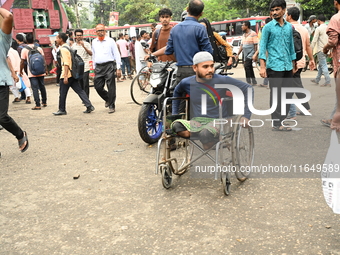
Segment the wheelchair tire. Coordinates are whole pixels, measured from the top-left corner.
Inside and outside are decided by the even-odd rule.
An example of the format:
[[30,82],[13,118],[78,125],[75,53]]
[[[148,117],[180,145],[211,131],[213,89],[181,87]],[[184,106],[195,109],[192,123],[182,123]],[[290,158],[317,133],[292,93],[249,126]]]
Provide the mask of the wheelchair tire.
[[140,136],[144,142],[151,144],[152,144],[158,141],[162,134],[163,130],[162,113],[158,108],[156,104],[143,104],[140,110],[138,118],[138,129]]
[[230,178],[231,174],[228,172],[221,172],[221,179],[223,190],[225,195],[228,196],[230,193],[230,189],[231,185]]
[[149,81],[150,75],[151,74],[148,75],[145,70],[144,74],[143,72],[141,72],[135,76],[131,83],[130,90],[130,94],[132,99],[136,104],[141,105],[142,105],[144,100],[149,94],[151,89],[151,85]]
[[[240,181],[245,181],[248,177],[251,172],[249,168],[253,165],[254,155],[254,136],[252,127],[244,128],[239,124],[235,125],[233,143],[232,158],[233,164],[236,168],[235,174],[237,179]],[[240,122],[238,118],[238,122]]]
[[160,168],[162,176],[162,184],[164,188],[169,189],[171,187],[172,183],[172,172],[170,168],[167,164],[164,164],[160,166]]
[[168,140],[168,147],[167,152],[169,153],[168,158],[172,158],[176,160],[170,160],[169,165],[173,173],[177,175],[181,175],[185,173],[188,170],[189,166],[182,169],[181,169],[185,164],[189,163],[192,155],[192,152],[189,140],[187,139],[182,138],[178,137],[175,137]]

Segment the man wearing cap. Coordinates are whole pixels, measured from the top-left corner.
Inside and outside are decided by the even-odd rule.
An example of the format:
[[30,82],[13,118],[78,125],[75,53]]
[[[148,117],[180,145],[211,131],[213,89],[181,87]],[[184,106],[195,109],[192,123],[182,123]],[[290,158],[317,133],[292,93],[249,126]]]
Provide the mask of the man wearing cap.
[[[248,98],[248,89],[253,90],[252,86],[246,83],[227,76],[223,76],[218,74],[214,74],[214,65],[213,56],[208,52],[201,51],[195,54],[193,58],[193,70],[196,75],[185,78],[176,86],[174,93],[174,97],[179,97],[184,94],[190,95],[190,116],[193,118],[189,121],[185,120],[177,120],[173,122],[171,127],[175,133],[182,137],[189,138],[191,133],[198,133],[199,137],[204,149],[208,149],[214,145],[218,140],[219,136],[219,131],[214,125],[214,120],[220,118],[219,113],[219,103],[222,98],[226,98],[230,91],[225,88],[216,88],[215,84],[225,84],[232,85],[238,88],[243,92],[244,98]],[[244,101],[244,115],[240,122],[244,124],[246,128],[251,115],[250,109],[249,111],[247,100]],[[223,107],[222,114],[222,118],[230,118],[233,114],[227,106],[226,102],[222,102]],[[175,115],[179,113],[179,109],[180,101],[176,99],[173,103],[172,114]],[[206,114],[202,109],[202,98],[206,97]]]
[[308,20],[307,23],[306,25],[305,23],[305,26],[308,31],[310,37],[310,41],[314,40],[313,39],[314,34],[316,27],[314,25],[315,22],[317,22],[317,17],[315,15],[311,15]]
[[[197,52],[201,51],[205,51],[213,53],[212,47],[209,40],[206,28],[202,24],[198,23],[199,18],[203,15],[204,3],[200,0],[190,0],[187,10],[188,11],[188,15],[185,20],[177,25],[171,30],[169,39],[167,43],[167,46],[160,49],[153,53],[152,55],[156,56],[167,55],[175,54],[177,60],[178,72],[177,70],[176,84],[184,78],[195,74],[192,68],[192,61],[193,57]],[[146,59],[149,57],[147,55]]]

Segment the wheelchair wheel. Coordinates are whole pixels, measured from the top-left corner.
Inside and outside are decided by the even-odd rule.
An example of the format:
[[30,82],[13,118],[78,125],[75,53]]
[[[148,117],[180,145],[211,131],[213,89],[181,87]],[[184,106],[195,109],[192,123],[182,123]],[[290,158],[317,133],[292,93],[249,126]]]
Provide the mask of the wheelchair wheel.
[[248,177],[251,171],[249,167],[251,167],[253,163],[254,155],[254,136],[252,127],[244,128],[239,123],[234,130],[233,146],[232,158],[233,164],[236,168],[235,174],[237,179],[240,181],[245,181]]
[[143,68],[139,74],[135,76],[131,84],[130,89],[130,94],[132,99],[136,104],[141,105],[142,105],[145,98],[149,95],[151,88],[150,81],[149,83],[150,78],[150,74],[146,69],[144,70]]
[[168,164],[163,164],[159,166],[161,167],[160,168],[162,176],[162,184],[164,188],[169,189],[171,187],[172,183],[172,172]]
[[190,144],[189,146],[190,142],[188,139],[181,138],[179,137],[175,137],[168,140],[168,158],[169,158],[173,159],[169,162],[170,169],[171,168],[173,173],[177,175],[181,175],[185,173],[188,170],[189,166],[186,167],[182,169],[182,168],[185,164],[189,163],[192,155],[192,150]]

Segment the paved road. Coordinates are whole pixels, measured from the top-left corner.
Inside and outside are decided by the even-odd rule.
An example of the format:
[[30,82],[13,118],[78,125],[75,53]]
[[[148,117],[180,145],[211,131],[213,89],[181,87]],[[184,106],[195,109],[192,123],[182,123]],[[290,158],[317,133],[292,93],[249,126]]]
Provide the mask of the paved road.
[[[48,106],[40,111],[31,111],[30,106],[23,103],[10,104],[10,115],[27,131],[30,143],[30,149],[22,155],[18,150],[15,138],[6,131],[0,131],[0,217],[0,254],[245,254],[340,254],[340,237],[339,215],[334,215],[323,199],[320,179],[305,175],[300,178],[274,178],[278,176],[256,174],[244,183],[233,180],[230,197],[224,196],[220,182],[209,178],[199,178],[190,172],[174,180],[174,187],[168,190],[163,189],[160,176],[153,175],[156,147],[143,143],[138,134],[137,127],[138,106],[133,103],[129,95],[129,81],[118,84],[117,112],[109,116],[103,102],[92,87],[90,98],[97,110],[87,115],[81,112],[85,109],[74,92],[70,91],[67,101],[68,116],[53,116],[52,112],[57,110],[58,87],[51,85],[47,86]],[[317,73],[308,71],[303,74],[305,87],[312,92],[311,106],[313,117],[298,117],[298,131],[288,132],[272,132],[268,122],[264,127],[255,129],[255,165],[298,165],[323,163],[328,148],[331,131],[320,124],[319,119],[328,115],[334,105],[334,88],[321,88],[307,82]],[[255,87],[255,108],[267,110],[269,103],[269,89]],[[243,68],[237,67],[234,77],[243,77]],[[270,116],[252,116],[264,120]],[[72,179],[76,175],[80,175],[79,179]]]

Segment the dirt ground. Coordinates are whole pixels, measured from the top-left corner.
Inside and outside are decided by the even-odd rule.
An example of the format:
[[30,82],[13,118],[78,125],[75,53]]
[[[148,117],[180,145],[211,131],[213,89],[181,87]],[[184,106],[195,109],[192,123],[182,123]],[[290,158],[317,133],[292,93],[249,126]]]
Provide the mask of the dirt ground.
[[[173,187],[167,190],[162,187],[161,176],[154,174],[155,166],[156,145],[147,145],[140,139],[137,128],[137,118],[140,107],[132,102],[129,92],[130,80],[117,85],[117,98],[116,113],[110,115],[95,90],[91,88],[90,99],[97,110],[90,114],[83,114],[84,107],[75,92],[69,91],[66,116],[53,116],[52,112],[57,111],[58,99],[58,87],[52,84],[47,86],[48,106],[40,111],[33,111],[23,102],[11,104],[9,113],[28,134],[30,146],[26,153],[19,153],[16,139],[4,129],[0,133],[0,254],[208,254],[340,254],[340,235],[339,215],[335,215],[327,205],[323,197],[319,175],[310,173],[283,176],[256,174],[242,184],[233,178],[231,193],[228,197],[223,194],[221,182],[206,175],[202,176],[193,174],[194,169],[180,177],[175,177]],[[310,102],[313,116],[298,117],[298,130],[290,132],[272,132],[269,123],[260,128],[254,128],[255,138],[255,165],[292,166],[323,164],[329,145],[331,130],[321,125],[319,120],[329,115],[335,104],[334,82],[331,88],[322,88],[310,83],[316,72],[308,71],[302,74],[305,87],[312,95]],[[269,90],[255,86],[255,106],[260,109],[269,109]],[[235,78],[244,76],[243,66],[233,69]],[[271,116],[253,116],[253,118],[265,120]]]

